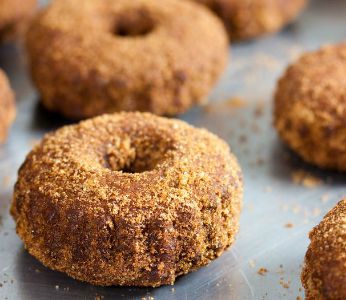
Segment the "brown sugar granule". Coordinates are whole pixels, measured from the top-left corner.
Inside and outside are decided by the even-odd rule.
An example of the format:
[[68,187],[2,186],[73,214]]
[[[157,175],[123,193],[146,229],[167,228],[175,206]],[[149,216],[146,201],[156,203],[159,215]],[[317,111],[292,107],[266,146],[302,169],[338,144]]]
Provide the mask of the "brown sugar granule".
[[324,299],[346,299],[346,246],[346,199],[342,199],[331,211],[329,211],[320,223],[310,232],[309,236],[311,241],[305,257],[305,261],[301,277],[307,300]]
[[281,278],[279,282],[280,284],[283,288],[288,289],[290,288],[290,281],[286,282],[282,279]]
[[263,276],[269,271],[265,268],[263,267],[262,267],[256,272],[260,275]]
[[301,185],[308,188],[313,188],[323,184],[323,182],[320,178],[316,177],[309,173],[303,170],[296,170],[292,172],[292,179],[295,184]]
[[[124,0],[108,1],[86,0],[75,1],[60,0],[52,2],[37,15],[27,31],[26,44],[33,81],[40,92],[42,103],[50,110],[56,111],[71,119],[81,119],[119,111],[147,111],[159,115],[171,116],[185,112],[193,105],[204,102],[212,87],[223,71],[228,61],[229,43],[224,27],[219,19],[209,11],[191,1],[169,0],[162,1],[152,0]],[[190,26],[193,19],[194,26]]]
[[240,97],[232,97],[225,101],[224,105],[231,108],[242,108],[246,106],[247,106],[247,104],[246,100]]
[[294,225],[291,223],[286,223],[285,226],[285,228],[292,228]]
[[238,230],[243,188],[242,174],[236,159],[225,142],[210,132],[190,126],[182,121],[158,117],[148,113],[122,113],[98,117],[73,125],[64,127],[47,135],[28,155],[18,174],[11,211],[16,223],[17,232],[29,252],[47,267],[66,273],[71,277],[97,285],[157,286],[174,283],[176,277],[200,268],[220,256],[233,242]]

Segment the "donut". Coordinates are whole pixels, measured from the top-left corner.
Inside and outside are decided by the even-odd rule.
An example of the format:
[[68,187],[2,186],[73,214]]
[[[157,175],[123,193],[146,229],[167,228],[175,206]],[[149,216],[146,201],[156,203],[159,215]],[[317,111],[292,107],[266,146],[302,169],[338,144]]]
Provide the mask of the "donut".
[[222,254],[233,242],[237,231],[242,198],[242,175],[236,159],[225,142],[206,130],[194,128],[182,121],[155,116],[149,113],[124,112],[116,114],[104,115],[83,121],[76,125],[66,126],[44,137],[41,143],[30,152],[19,171],[11,212],[16,223],[17,233],[23,241],[28,252],[49,268],[63,272],[76,279],[97,285],[158,286],[165,284],[173,284],[177,276],[196,270]]
[[192,0],[205,5],[217,14],[223,21],[232,41],[235,40],[241,40],[253,38],[278,31],[283,27],[295,19],[305,6],[308,0]]
[[35,8],[37,4],[37,0],[0,0],[0,41],[12,40],[20,34],[21,34],[24,28],[29,20],[32,16]]
[[14,120],[16,112],[14,94],[11,88],[7,77],[5,73],[0,69],[0,144],[5,142],[7,137],[9,128]]
[[107,113],[122,111],[146,111],[160,115],[171,116],[184,112],[194,104],[204,101],[214,83],[224,69],[228,56],[228,38],[222,24],[215,16],[202,6],[188,1],[172,0],[159,1],[155,0],[56,0],[34,20],[27,34],[27,47],[33,80],[41,94],[43,104],[49,109],[57,112],[71,119],[81,119]]
[[302,274],[302,282],[306,292],[306,300],[337,300],[346,299],[346,198],[338,203],[324,218],[321,223],[314,228],[310,233],[310,237],[311,243],[306,254],[305,263]]
[[346,43],[336,45],[326,46],[319,50],[305,54],[289,67],[278,83],[275,97],[274,110],[274,124],[283,141],[306,161],[322,168],[346,171],[346,87]]

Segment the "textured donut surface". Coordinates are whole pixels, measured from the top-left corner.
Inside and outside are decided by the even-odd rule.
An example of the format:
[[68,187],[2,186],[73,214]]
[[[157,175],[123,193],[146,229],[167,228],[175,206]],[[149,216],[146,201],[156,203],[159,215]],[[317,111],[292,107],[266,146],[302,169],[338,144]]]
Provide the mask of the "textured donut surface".
[[278,31],[290,22],[295,19],[305,6],[308,0],[192,0],[206,5],[216,13],[223,21],[232,41],[253,38]]
[[0,40],[10,40],[16,38],[20,34],[21,34],[28,21],[32,16],[35,8],[37,4],[37,0],[0,0]]
[[302,282],[306,292],[306,300],[339,300],[346,299],[346,199],[343,199],[325,216],[321,223],[314,228],[310,233],[310,237],[311,243],[308,249],[305,259],[305,265],[302,274]]
[[334,169],[342,171],[346,171],[346,43],[331,46],[327,46],[317,51],[305,54],[292,65],[287,70],[279,82],[275,97],[274,121],[281,138],[306,161],[314,164],[322,168]]
[[176,0],[159,1],[155,0],[56,0],[37,17],[30,27],[27,37],[27,46],[33,79],[41,94],[44,105],[51,110],[57,111],[69,118],[79,119],[117,111],[147,111],[160,115],[175,115],[185,111],[194,104],[204,101],[211,88],[224,69],[228,56],[228,38],[221,22],[207,9],[192,2]]
[[27,250],[47,267],[66,273],[74,278],[98,285],[156,286],[174,283],[176,277],[197,269],[219,256],[234,240],[237,231],[242,197],[242,174],[237,162],[226,143],[204,129],[198,129],[177,120],[171,120],[145,113],[122,113],[111,115],[106,115],[85,121],[77,125],[64,127],[46,137],[27,157],[19,172],[11,211],[17,225],[17,232],[23,241]]
[[15,99],[14,94],[11,88],[7,77],[5,73],[0,69],[0,144],[4,142],[8,135],[8,131],[10,127],[14,120],[16,112],[15,103]]

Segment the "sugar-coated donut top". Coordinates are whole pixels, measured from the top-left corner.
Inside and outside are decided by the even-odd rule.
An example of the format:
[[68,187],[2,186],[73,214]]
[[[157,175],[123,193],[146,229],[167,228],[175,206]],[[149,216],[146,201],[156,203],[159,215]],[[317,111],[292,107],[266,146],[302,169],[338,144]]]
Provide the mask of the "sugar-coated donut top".
[[150,114],[132,113],[111,114],[84,121],[77,125],[68,126],[46,136],[43,140],[27,157],[19,172],[11,212],[17,224],[17,231],[30,253],[51,268],[65,272],[74,278],[101,285],[126,285],[157,286],[163,284],[172,284],[177,276],[187,273],[206,264],[221,254],[233,241],[237,230],[242,198],[242,178],[239,166],[226,143],[207,131],[195,128],[181,121],[162,118]]
[[346,211],[346,199],[343,199],[325,216],[321,223],[314,228],[310,234],[311,244],[306,256],[306,263],[302,278],[303,283],[307,291],[307,299],[346,299]]
[[30,37],[35,38],[35,42],[49,44],[50,57],[57,62],[64,55],[65,68],[73,65],[75,70],[80,70],[78,76],[82,77],[93,68],[95,75],[95,80],[109,80],[116,74],[119,88],[124,84],[129,88],[133,85],[141,85],[144,77],[146,82],[159,80],[158,75],[163,80],[167,80],[169,74],[181,69],[186,70],[184,77],[190,75],[186,66],[200,67],[200,72],[203,72],[204,61],[210,61],[211,52],[208,47],[227,49],[228,42],[221,22],[203,7],[186,1],[170,0],[165,1],[147,0],[104,0],[100,1],[88,0],[59,0],[52,3],[37,19],[32,25],[33,33]]
[[285,113],[287,107],[296,103],[308,109],[321,119],[329,123],[331,128],[337,125],[346,125],[346,44],[339,44],[337,45],[327,46],[317,51],[305,54],[292,65],[288,69],[280,81],[276,95],[276,102],[277,112]]

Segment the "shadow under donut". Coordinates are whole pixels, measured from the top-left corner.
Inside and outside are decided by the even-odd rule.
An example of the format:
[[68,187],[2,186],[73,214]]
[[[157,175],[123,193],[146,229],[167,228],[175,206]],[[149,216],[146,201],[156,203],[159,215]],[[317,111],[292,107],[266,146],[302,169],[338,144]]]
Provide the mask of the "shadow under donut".
[[308,163],[302,160],[295,152],[290,149],[285,145],[278,139],[276,140],[272,149],[272,155],[270,156],[274,163],[270,163],[271,169],[271,173],[277,178],[284,180],[292,181],[292,173],[298,170],[301,170],[321,180],[325,183],[332,186],[338,186],[345,185],[346,179],[346,174],[341,172],[330,170],[322,169]]
[[50,131],[58,129],[58,128],[66,125],[70,125],[76,123],[76,121],[73,121],[65,118],[59,114],[48,110],[44,106],[41,101],[37,101],[34,108],[33,113],[33,115],[31,125],[32,129],[37,130]]
[[[103,287],[95,286],[75,280],[62,273],[53,271],[45,267],[33,257],[22,247],[20,247],[16,256],[15,273],[17,273],[18,283],[18,296],[22,299],[49,299],[53,300],[58,299],[95,299],[98,295],[102,299],[150,299],[150,297],[157,299],[165,298],[170,300],[187,299],[200,299],[200,297],[209,296],[217,300],[224,299],[224,294],[232,295],[231,284],[233,286],[246,284],[239,270],[239,266],[236,265],[233,251],[228,251],[220,258],[200,270],[178,278],[174,286],[164,286],[157,288],[117,287]],[[213,292],[213,286],[217,286],[217,293]],[[247,290],[245,293],[250,297],[251,291]],[[226,273],[229,269],[234,269],[234,272]]]

